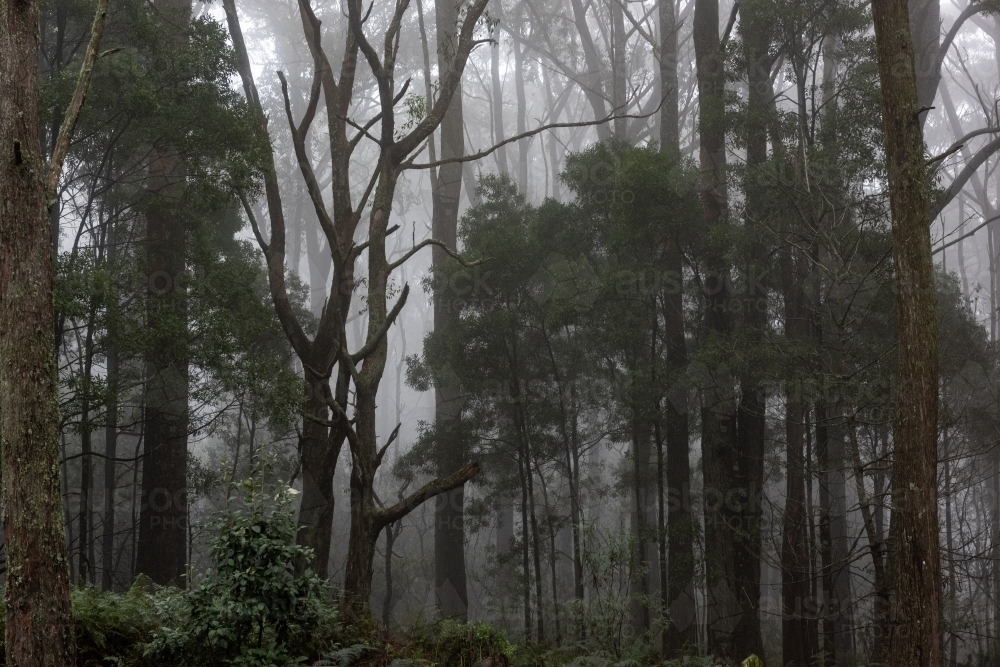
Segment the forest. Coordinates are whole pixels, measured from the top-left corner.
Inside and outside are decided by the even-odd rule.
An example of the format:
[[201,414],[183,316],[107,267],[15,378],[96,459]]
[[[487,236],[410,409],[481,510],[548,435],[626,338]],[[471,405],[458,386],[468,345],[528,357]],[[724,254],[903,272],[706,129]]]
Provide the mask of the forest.
[[998,667],[1000,654],[1000,1],[972,0],[0,0],[0,569],[3,663],[14,667],[287,666],[392,667]]

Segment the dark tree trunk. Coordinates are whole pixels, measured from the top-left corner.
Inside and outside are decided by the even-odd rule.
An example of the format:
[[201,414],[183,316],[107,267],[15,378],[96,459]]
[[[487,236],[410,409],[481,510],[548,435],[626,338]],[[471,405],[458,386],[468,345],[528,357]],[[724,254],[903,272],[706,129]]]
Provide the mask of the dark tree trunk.
[[839,667],[849,667],[853,662],[854,649],[851,574],[850,565],[852,540],[847,522],[847,500],[844,468],[848,460],[844,439],[842,410],[838,407],[835,427],[829,426],[830,419],[826,405],[822,400],[816,403],[816,431],[817,453],[821,469],[820,488],[822,558],[825,620],[825,640],[824,651],[828,653],[829,661]]
[[[504,141],[506,137],[505,133],[503,105],[503,89],[500,74],[500,45],[499,40],[500,34],[498,29],[494,36],[497,41],[491,45],[491,111],[494,139],[494,143],[497,144]],[[496,152],[497,163],[501,174],[509,173],[506,145],[499,147]],[[501,9],[498,3],[497,10]]]
[[[746,193],[745,226],[748,236],[746,266],[746,289],[737,312],[743,313],[746,341],[752,347],[763,346],[768,330],[768,287],[760,276],[765,270],[768,249],[761,239],[765,237],[765,220],[768,205],[761,196],[764,191],[758,184],[767,159],[767,134],[769,107],[772,101],[769,52],[771,31],[757,6],[749,3],[741,9],[740,29],[743,42],[748,90],[746,166],[744,189]],[[734,475],[743,501],[738,509],[740,533],[735,552],[736,569],[741,575],[738,581],[737,595],[742,611],[735,633],[734,646],[737,657],[763,654],[760,621],[760,569],[762,546],[762,505],[766,424],[766,394],[760,371],[751,366],[741,369],[741,388],[738,412],[738,468]]]
[[692,513],[691,498],[691,478],[687,388],[683,378],[688,362],[684,323],[682,282],[683,260],[680,250],[675,241],[671,240],[665,254],[666,269],[669,276],[676,276],[677,288],[668,290],[664,303],[664,336],[666,349],[667,385],[680,387],[668,395],[665,404],[666,436],[667,570],[666,577],[668,583],[666,607],[670,617],[665,648],[669,655],[677,656],[686,648],[696,646],[698,632],[694,586],[695,568],[694,544],[697,533],[697,522]]
[[[307,412],[312,418],[303,419],[299,442],[302,470],[302,494],[298,522],[299,529],[298,542],[313,549],[311,569],[324,579],[328,576],[330,549],[335,502],[333,486],[337,463],[344,440],[343,434],[324,425],[330,418],[330,412],[323,398],[324,380],[315,378],[311,372],[306,372],[304,383],[304,400]],[[339,403],[342,398],[346,405],[346,379],[343,372],[338,374],[335,397]],[[327,355],[318,355],[320,359],[306,357],[311,368],[323,368],[329,363]]]
[[[786,495],[783,521],[781,559],[782,583],[782,664],[794,667],[807,667],[812,664],[812,643],[810,633],[810,620],[807,609],[810,602],[810,566],[805,531],[805,505],[803,443],[804,405],[796,394],[801,389],[793,386],[789,391],[786,406]],[[786,319],[786,331],[796,326]]]
[[83,375],[81,385],[81,413],[80,417],[81,433],[81,473],[78,520],[78,586],[94,582],[93,538],[91,533],[92,523],[92,497],[93,481],[92,438],[93,432],[90,425],[91,409],[91,379],[94,351],[93,333],[96,319],[96,304],[92,303],[88,317],[84,345]]
[[[842,398],[830,402],[824,398],[815,403],[817,452],[820,468],[820,499],[825,616],[824,625],[824,650],[827,654],[827,663],[842,667],[854,665],[853,593],[851,583],[851,538],[848,522],[846,470],[851,467],[844,424],[844,407]],[[823,43],[823,83],[822,88],[824,109],[819,136],[822,144],[832,153],[834,160],[839,160],[838,141],[839,135],[838,60],[840,48],[840,37],[833,33],[825,37]],[[843,209],[843,185],[835,178],[833,190],[833,204],[823,213],[820,237],[825,237]],[[816,339],[822,345],[831,341],[824,341],[824,329],[837,329],[829,320],[817,314],[814,319],[819,323],[815,332]],[[839,313],[844,310],[840,295],[834,294],[832,303],[824,310]],[[830,254],[823,241],[817,240],[818,261],[825,262]],[[834,368],[840,368],[842,352],[833,340]],[[823,288],[819,281],[815,281],[814,302],[819,305]]]
[[147,214],[147,258],[148,264],[147,327],[153,339],[146,361],[147,381],[145,391],[143,471],[136,570],[160,585],[185,586],[187,564],[186,485],[188,414],[188,363],[184,335],[177,336],[176,331],[186,331],[186,295],[182,280],[185,263],[185,225],[176,208],[177,189],[181,187],[183,166],[175,155],[161,153],[150,168],[150,189],[159,200]]
[[920,107],[914,70],[915,60],[905,0],[878,0],[872,4],[880,80],[890,202],[897,304],[899,373],[894,430],[893,519],[894,536],[893,573],[894,579],[893,616],[886,663],[893,667],[920,665],[938,667],[941,663],[939,632],[940,569],[936,463],[937,453],[938,370],[936,308],[929,230],[929,185],[925,162],[925,150],[918,111]]
[[[571,409],[572,414],[570,418],[571,423],[567,445],[567,466],[570,477],[570,513],[573,547],[573,568],[574,598],[582,603],[585,595],[583,580],[584,576],[583,563],[583,511],[580,493],[580,456],[576,415],[577,409],[576,402],[575,387],[571,385],[570,389]],[[580,623],[577,635],[579,639],[584,639],[586,635],[584,626]]]
[[[526,115],[527,111],[527,103],[525,86],[524,53],[527,47],[515,42],[514,47],[515,89],[517,104],[516,122],[517,124],[516,131],[519,136],[527,131]],[[528,182],[530,138],[524,138],[517,141],[518,151],[518,162],[517,181],[519,190],[527,199],[529,196],[529,182]]]
[[[940,0],[907,0],[909,25],[911,31],[916,80],[917,108],[927,108],[933,105],[942,74],[937,66],[941,45],[941,25]],[[928,116],[926,109],[921,115],[921,122]]]
[[[697,525],[691,510],[691,483],[687,388],[682,379],[688,364],[683,303],[683,256],[676,239],[667,239],[664,250],[664,268],[670,283],[663,300],[664,340],[666,356],[666,385],[677,389],[668,393],[664,405],[666,452],[658,438],[658,473],[661,521],[665,521],[666,535],[661,534],[660,557],[661,583],[661,604],[669,619],[663,644],[666,657],[679,657],[697,644],[698,634],[694,585],[695,564],[694,547]],[[659,0],[660,37],[660,89],[663,98],[660,121],[660,141],[662,150],[680,153],[679,139],[677,53],[678,44],[674,0]],[[666,514],[661,506],[666,500]],[[664,485],[664,464],[667,476]]]
[[[711,380],[701,391],[702,459],[704,486],[706,584],[708,601],[706,633],[709,653],[743,659],[736,654],[736,629],[744,612],[737,594],[741,573],[737,571],[735,535],[732,530],[740,501],[732,502],[728,495],[739,488],[733,473],[739,467],[736,408],[732,378],[719,369],[710,368]],[[726,224],[727,198],[724,111],[724,71],[720,49],[718,0],[695,0],[693,34],[698,78],[701,191],[704,228],[707,234]],[[721,358],[732,330],[730,313],[729,270],[723,247],[711,243],[706,247],[702,287],[706,304],[703,327],[706,346]]]
[[662,105],[660,113],[660,142],[661,148],[679,152],[679,98],[677,66],[678,54],[678,42],[674,0],[659,0],[660,57],[659,61],[660,75],[660,88],[662,99]]
[[632,572],[630,584],[632,601],[632,618],[633,628],[640,636],[648,633],[650,626],[649,606],[641,600],[652,592],[648,584],[652,567],[647,549],[650,526],[654,524],[650,519],[650,494],[648,474],[651,449],[650,444],[651,426],[642,407],[637,406],[633,424],[632,449],[633,476],[631,529],[634,542],[634,551],[632,555]]
[[555,637],[556,646],[561,646],[562,636],[559,608],[560,604],[557,573],[558,555],[556,544],[556,532],[553,520],[553,509],[550,505],[546,481],[543,473],[540,468],[538,471],[543,495],[543,508],[548,535],[549,547],[549,560],[551,579]]
[[522,528],[521,537],[521,549],[523,577],[523,592],[524,640],[530,642],[532,635],[531,592],[530,584],[531,580],[531,574],[529,561],[528,518],[528,489],[526,473],[526,466],[523,452],[519,452],[518,457],[519,472],[521,487],[521,501],[520,508]]
[[[104,510],[101,558],[102,566],[102,591],[111,591],[113,586],[114,562],[115,516],[117,469],[116,465],[118,428],[119,355],[115,342],[117,310],[117,294],[115,294],[108,315],[108,338],[107,361],[108,403],[105,429],[104,492]],[[109,266],[113,272],[116,239],[112,234],[109,244]]]
[[[186,333],[187,306],[184,279],[186,247],[186,227],[180,208],[184,181],[184,166],[180,157],[168,148],[159,148],[149,168],[149,192],[156,199],[146,214],[147,290],[147,326],[152,338],[146,361],[145,413],[142,491],[136,569],[160,585],[186,586],[187,534],[186,482],[188,421],[188,363]],[[190,19],[191,0],[158,0],[157,6],[181,26]]]
[[[351,208],[345,115],[351,99],[358,46],[355,40],[347,39],[339,86],[328,69],[319,66],[325,59],[314,36],[319,34],[319,22],[304,3],[300,3],[305,39],[323,76],[323,91],[327,106],[332,178],[333,214],[314,203],[314,210],[326,220],[333,219],[334,229],[324,228],[325,243],[310,243],[310,274],[315,283],[313,295],[326,295],[320,279],[329,276],[326,261],[333,263],[330,298],[324,305],[321,298],[311,303],[312,308],[319,311],[320,320],[314,339],[308,338],[292,306],[286,287],[286,227],[273,152],[265,152],[263,176],[270,233],[268,241],[257,237],[267,263],[269,289],[277,317],[292,348],[304,367],[303,396],[305,411],[299,442],[303,486],[298,522],[297,543],[313,549],[313,561],[308,565],[322,578],[327,578],[334,505],[333,481],[336,464],[349,427],[337,414],[331,415],[328,399],[345,408],[348,402],[349,375],[345,368],[339,366],[332,391],[330,385],[333,365],[343,342],[343,314],[349,311],[354,289],[354,253],[338,262],[316,255],[318,246],[349,245],[360,218]],[[223,4],[244,91],[257,133],[266,138],[268,123],[259,99],[234,0],[224,0]],[[250,202],[243,200],[244,209],[258,231]]]
[[[468,601],[464,541],[464,487],[461,486],[435,499],[435,593],[438,610],[442,617],[466,621],[468,613]],[[466,461],[466,449],[456,427],[462,408],[458,378],[449,378],[447,382],[435,386],[435,422],[439,433],[445,434],[438,443],[438,472],[445,476]],[[451,249],[456,247],[459,208],[463,171],[462,163],[457,162],[441,165],[433,193],[432,234]],[[462,92],[460,86],[455,92],[440,125],[441,159],[451,159],[464,155]],[[435,3],[439,70],[446,70],[456,48],[456,34],[459,8],[457,0],[439,0]],[[434,330],[444,334],[453,329],[458,319],[455,295],[448,292],[449,282],[444,280],[434,294]],[[435,271],[443,271],[446,262],[454,262],[441,247],[435,247],[431,253]]]
[[531,536],[532,558],[533,563],[536,606],[536,640],[543,643],[545,639],[543,603],[543,583],[541,567],[540,538],[535,500],[533,473],[531,469],[530,452],[525,446],[526,458],[525,472],[527,483],[527,495],[529,510]]
[[32,0],[4,3],[0,9],[0,153],[0,321],[0,425],[3,525],[7,578],[4,595],[6,619],[6,663],[13,666],[68,667],[75,664],[75,644],[71,617],[63,509],[59,479],[59,445],[58,382],[54,345],[53,260],[45,179],[47,169],[42,156],[39,128],[38,4]]
[[[581,84],[584,89],[584,93],[592,109],[594,120],[600,120],[606,117],[607,113],[606,102],[606,93],[602,74],[604,67],[602,58],[595,46],[590,30],[586,14],[587,7],[582,0],[571,0],[574,24],[578,32],[583,53],[586,72],[581,74]],[[596,127],[599,140],[603,141],[611,137],[611,129],[604,123]]]
[[[804,452],[807,406],[802,397],[803,387],[794,376],[789,379],[786,394],[785,434],[786,438],[786,483],[785,506],[782,524],[781,568],[782,580],[782,664],[792,667],[809,667],[813,661],[816,623],[810,585],[812,573],[809,544],[807,537],[807,500],[805,492],[805,457]],[[792,229],[784,240],[782,267],[782,282],[785,338],[793,351],[807,344],[811,336],[810,318],[806,303],[805,284],[808,279],[808,259],[800,248],[805,243],[799,230]],[[796,362],[801,365],[805,361],[800,357]]]
[[621,116],[626,113],[627,75],[627,37],[625,29],[624,10],[623,3],[613,2],[610,4],[611,22],[611,56],[612,103],[616,117],[613,122],[613,130],[615,138],[620,141],[626,141],[628,119]]

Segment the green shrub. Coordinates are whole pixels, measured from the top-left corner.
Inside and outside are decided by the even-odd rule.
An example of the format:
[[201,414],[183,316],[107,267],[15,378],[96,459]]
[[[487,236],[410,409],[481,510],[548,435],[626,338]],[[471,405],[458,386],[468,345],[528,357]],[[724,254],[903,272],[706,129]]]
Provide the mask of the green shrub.
[[[71,590],[72,613],[74,621],[77,650],[77,664],[81,667],[111,666],[118,667],[133,667],[142,664],[144,647],[161,623],[153,597],[147,594],[148,580],[141,576],[126,594],[122,595],[109,592],[101,592],[89,587]],[[5,664],[5,609],[0,602],[0,664]]]
[[88,667],[94,665],[116,665],[120,667],[139,664],[144,645],[150,640],[160,624],[154,599],[146,592],[148,580],[141,576],[124,596],[91,588],[80,588],[72,591],[72,605],[76,634],[78,665]]
[[476,667],[487,658],[497,658],[497,663],[509,663],[514,655],[514,648],[502,632],[485,623],[461,623],[449,620],[444,620],[430,625],[415,632],[414,643],[420,654],[434,664],[450,667]]
[[159,614],[164,621],[145,650],[145,655],[152,663],[194,667],[211,666],[265,667],[295,664],[320,655],[335,626],[335,615],[329,593],[324,583],[311,571],[298,572],[297,565],[306,562],[311,555],[309,550],[295,544],[295,525],[287,493],[279,493],[273,500],[265,496],[253,481],[243,483],[246,498],[241,508],[224,510],[215,528],[218,535],[211,552],[217,568],[193,591],[179,591],[157,598]]

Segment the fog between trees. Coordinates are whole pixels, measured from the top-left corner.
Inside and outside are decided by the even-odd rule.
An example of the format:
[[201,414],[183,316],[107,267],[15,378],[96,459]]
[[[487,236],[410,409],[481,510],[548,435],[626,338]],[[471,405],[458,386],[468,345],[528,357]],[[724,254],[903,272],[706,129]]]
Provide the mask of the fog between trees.
[[[342,619],[400,631],[441,618],[487,622],[514,641],[564,647],[613,660],[664,660],[690,654],[739,661],[755,653],[768,665],[995,664],[1000,658],[1000,388],[997,384],[998,290],[1000,7],[992,3],[793,1],[418,0],[371,3],[294,0],[112,0],[93,78],[54,195],[44,206],[54,260],[53,310],[59,425],[46,449],[58,462],[69,584],[125,593],[140,573],[158,585],[196,588],[210,577],[220,509],[244,503],[240,481],[255,478],[266,496],[292,488],[300,563],[330,584]],[[45,0],[38,9],[38,164],[52,160],[91,32],[95,2]],[[1,47],[9,64],[18,49],[12,2]],[[8,243],[0,286],[13,285],[20,244]],[[20,356],[10,305],[0,355]],[[23,409],[7,383],[3,417]],[[913,67],[899,22],[904,8],[909,16]],[[14,597],[8,580],[8,653]]]

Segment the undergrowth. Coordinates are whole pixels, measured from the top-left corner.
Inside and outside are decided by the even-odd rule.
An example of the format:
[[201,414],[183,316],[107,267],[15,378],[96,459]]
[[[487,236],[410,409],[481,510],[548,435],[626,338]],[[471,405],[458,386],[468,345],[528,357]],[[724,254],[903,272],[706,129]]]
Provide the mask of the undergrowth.
[[[218,516],[211,554],[215,565],[192,590],[153,586],[141,576],[124,595],[80,587],[71,593],[79,666],[83,667],[278,667],[309,665],[320,667],[648,667],[710,667],[711,662],[695,657],[663,663],[645,642],[630,642],[626,648],[581,644],[558,648],[533,644],[514,644],[498,629],[481,622],[437,621],[390,637],[373,621],[349,626],[339,621],[332,591],[311,572],[300,568],[312,554],[295,543],[295,523],[287,494],[265,495],[263,487],[250,480],[240,483],[237,498]],[[0,612],[0,658],[3,653],[3,616]],[[764,667],[753,662],[745,667]]]

